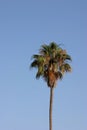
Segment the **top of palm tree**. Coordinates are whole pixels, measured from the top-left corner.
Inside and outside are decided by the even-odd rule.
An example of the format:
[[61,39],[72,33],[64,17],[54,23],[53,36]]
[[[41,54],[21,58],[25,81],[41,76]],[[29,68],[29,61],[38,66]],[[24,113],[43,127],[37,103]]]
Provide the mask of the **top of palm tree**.
[[54,87],[56,83],[56,82],[58,79],[62,79],[63,76],[65,72],[69,72],[71,71],[71,67],[68,62],[71,61],[71,56],[67,54],[66,50],[64,50],[60,47],[60,43],[59,45],[54,42],[51,42],[49,45],[45,44],[42,45],[39,51],[39,54],[35,54],[32,56],[33,60],[32,64],[31,62],[31,67],[34,67],[38,69],[37,73],[36,74],[36,78],[38,78],[43,77],[47,83],[48,86],[50,87]]

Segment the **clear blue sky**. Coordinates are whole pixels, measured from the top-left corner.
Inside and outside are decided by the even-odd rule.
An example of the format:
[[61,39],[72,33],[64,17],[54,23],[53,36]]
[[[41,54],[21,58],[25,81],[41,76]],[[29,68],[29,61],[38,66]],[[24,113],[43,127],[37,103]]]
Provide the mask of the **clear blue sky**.
[[65,75],[63,81],[59,81],[54,93],[53,116],[53,126],[54,130],[87,130],[87,53],[86,55],[87,49],[87,0],[0,0],[0,130],[48,130],[49,126],[49,121],[48,117],[49,111],[49,89],[46,84],[42,79],[38,80],[35,79],[35,75],[36,71],[35,69],[31,70],[29,68],[31,61],[31,57],[34,53],[38,53],[38,49],[40,48],[41,44],[46,43],[48,44],[53,41],[60,44],[61,43],[63,44],[63,48],[65,48],[72,57],[73,61],[71,64],[73,69],[72,73]]

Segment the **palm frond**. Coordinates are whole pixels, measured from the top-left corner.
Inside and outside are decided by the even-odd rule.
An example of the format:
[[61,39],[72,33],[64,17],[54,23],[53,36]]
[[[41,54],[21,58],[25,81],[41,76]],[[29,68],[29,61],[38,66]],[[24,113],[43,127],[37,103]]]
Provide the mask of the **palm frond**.
[[51,42],[49,45],[49,47],[52,49],[59,50],[63,49],[59,46],[61,46],[61,44],[56,44],[55,42]]
[[31,63],[30,68],[34,67],[38,67],[38,62],[39,61],[35,60]]
[[62,81],[63,75],[60,71],[56,71],[58,72],[55,72],[55,76],[57,80],[60,79],[61,79]]
[[39,60],[43,58],[43,56],[42,55],[34,54],[32,57],[32,59],[36,59]]
[[59,67],[59,69],[62,73],[67,72],[71,72],[71,66],[67,63],[64,64]]
[[55,42],[51,42],[50,45],[49,45],[52,50],[55,49],[55,51],[58,47],[58,46]]
[[43,66],[38,66],[38,71],[36,75],[37,80],[39,78],[40,78],[41,75],[42,77],[44,73]]
[[41,55],[36,54],[35,53],[32,57],[32,59],[36,59]]
[[72,61],[72,59],[70,55],[66,54],[66,60]]
[[62,49],[58,43],[58,46],[55,42],[51,42],[49,45],[43,44],[40,49],[39,52],[39,54],[35,54],[32,56],[33,62],[32,62],[30,67],[34,67],[37,68],[36,78],[39,79],[37,78],[43,77],[44,79],[47,83],[49,87],[53,87],[58,79],[62,79],[63,78],[63,74],[66,72],[70,72],[71,71],[71,67],[69,63],[68,62],[72,60],[70,55],[67,54],[66,50]]
[[39,54],[45,55],[49,55],[50,51],[50,49],[48,45],[44,44],[45,45],[42,45],[39,52],[41,53]]
[[41,75],[41,74],[37,72],[36,75],[36,79],[39,79]]

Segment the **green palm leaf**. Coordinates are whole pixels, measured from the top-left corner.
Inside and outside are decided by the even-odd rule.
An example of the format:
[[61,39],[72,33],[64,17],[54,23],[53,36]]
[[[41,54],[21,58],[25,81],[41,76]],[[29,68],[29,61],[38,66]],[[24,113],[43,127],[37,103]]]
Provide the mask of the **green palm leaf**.
[[[69,63],[67,62],[71,61],[71,56],[67,54],[66,50],[64,50],[59,46],[61,45],[57,45],[55,42],[51,42],[49,45],[43,44],[40,49],[39,52],[39,54],[35,54],[32,56],[33,62],[31,63],[31,67],[34,67],[38,69],[37,74],[36,72],[36,77],[37,79],[41,77],[43,77],[47,83],[48,83],[48,79],[50,79],[52,80],[52,77],[53,77],[53,79],[56,83],[56,80],[61,79],[63,78],[63,74],[66,72],[70,72],[71,71],[71,67]],[[51,73],[51,75],[53,76],[49,78],[50,71]],[[50,83],[52,83],[52,81],[50,81],[49,82]]]

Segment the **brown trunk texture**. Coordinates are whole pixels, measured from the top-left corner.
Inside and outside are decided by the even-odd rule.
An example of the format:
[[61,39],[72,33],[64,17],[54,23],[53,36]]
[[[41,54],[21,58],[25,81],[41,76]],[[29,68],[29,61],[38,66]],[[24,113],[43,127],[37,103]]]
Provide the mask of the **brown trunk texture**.
[[52,130],[52,113],[53,101],[53,92],[54,88],[52,86],[50,89],[50,99],[49,112],[49,130]]

